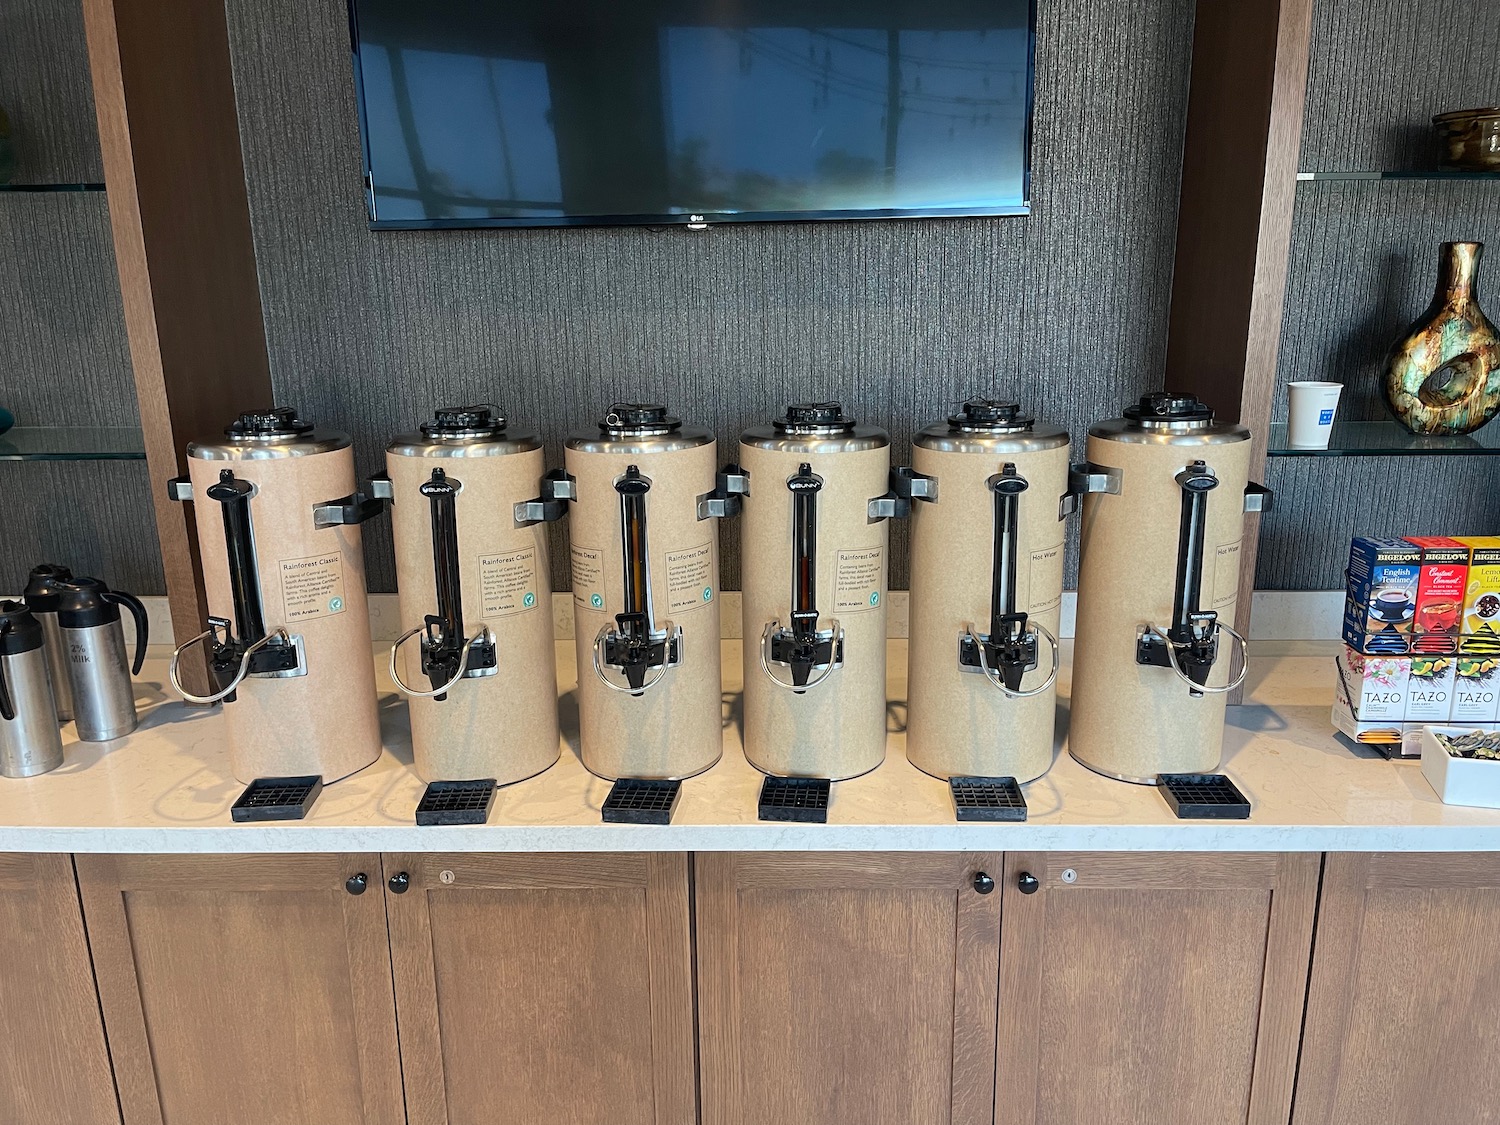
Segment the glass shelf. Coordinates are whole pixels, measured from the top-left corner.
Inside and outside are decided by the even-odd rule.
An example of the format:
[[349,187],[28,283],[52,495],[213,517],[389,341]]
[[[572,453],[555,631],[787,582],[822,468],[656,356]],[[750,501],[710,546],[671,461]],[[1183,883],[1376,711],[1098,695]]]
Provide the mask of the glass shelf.
[[1298,181],[1368,181],[1391,180],[1424,181],[1473,181],[1500,180],[1500,171],[1478,171],[1436,169],[1430,170],[1386,171],[1305,171],[1296,173]]
[[0,435],[0,461],[145,460],[144,436],[139,430],[131,428],[23,427],[18,426]]
[[1471,434],[1459,436],[1425,436],[1412,434],[1394,421],[1348,421],[1334,423],[1329,448],[1299,448],[1288,445],[1288,427],[1286,422],[1272,423],[1269,428],[1267,457],[1338,456],[1483,456],[1500,454],[1500,421]]
[[79,183],[54,183],[40,184],[12,183],[0,184],[0,193],[58,193],[105,192],[105,183],[81,182]]

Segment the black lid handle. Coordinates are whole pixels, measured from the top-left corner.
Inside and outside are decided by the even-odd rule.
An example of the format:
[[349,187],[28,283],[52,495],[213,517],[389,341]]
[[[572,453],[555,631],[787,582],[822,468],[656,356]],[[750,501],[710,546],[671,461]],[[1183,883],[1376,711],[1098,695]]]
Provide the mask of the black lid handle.
[[[9,689],[4,670],[4,660],[0,657],[0,719],[11,721],[17,717]],[[11,629],[8,622],[0,626],[0,633],[7,632]]]
[[125,606],[131,613],[135,623],[136,631],[135,655],[132,667],[132,675],[139,675],[143,665],[149,638],[149,622],[144,604],[132,594],[116,591],[107,591],[101,595],[106,600]]

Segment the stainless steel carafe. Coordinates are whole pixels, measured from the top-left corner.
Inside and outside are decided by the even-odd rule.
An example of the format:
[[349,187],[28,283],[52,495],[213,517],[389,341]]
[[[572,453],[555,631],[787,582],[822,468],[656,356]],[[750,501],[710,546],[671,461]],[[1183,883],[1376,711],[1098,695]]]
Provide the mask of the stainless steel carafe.
[[546,475],[542,442],[535,433],[509,423],[496,408],[487,405],[436,410],[433,420],[391,442],[386,451],[403,635],[390,649],[390,675],[409,699],[415,769],[425,781],[492,779],[504,785],[541,773],[559,758],[558,703],[548,544],[545,523],[563,515],[560,474]]
[[[66,654],[77,732],[81,741],[107,741],[132,732],[138,724],[132,676],[141,672],[150,633],[145,607],[131,594],[110,590],[102,580],[78,577],[63,586],[59,595],[58,622]],[[136,641],[133,663],[128,659],[120,610],[123,604],[131,613],[135,623]]]
[[67,659],[57,621],[58,592],[60,585],[72,579],[71,571],[65,566],[53,564],[42,564],[33,568],[24,595],[24,603],[42,627],[45,640],[45,647],[59,722],[70,721],[73,716]]
[[[243,413],[218,439],[188,445],[189,477],[171,481],[171,496],[194,502],[209,619],[207,631],[179,646],[168,672],[174,688],[191,703],[224,702],[232,773],[244,783],[261,778],[318,775],[330,783],[370,764],[379,756],[381,746],[360,523],[383,510],[385,501],[358,489],[351,438],[342,432],[318,430],[287,407]],[[184,690],[177,668],[185,649],[206,643],[215,690],[205,697]]]
[[715,440],[708,430],[685,425],[659,404],[614,404],[596,430],[570,436],[564,448],[573,501],[569,515],[582,761],[591,772],[605,778],[685,778],[712,767],[722,753],[718,539]]
[[43,627],[22,602],[0,600],[0,777],[21,778],[42,774],[58,767],[63,762],[63,749],[50,679]]
[[1024,783],[1045,773],[1053,760],[1065,524],[1069,478],[1069,436],[1063,429],[1037,424],[1015,404],[975,398],[947,421],[922,429],[914,438],[909,644],[907,754],[913,765],[935,776],[1011,776]]
[[1089,430],[1086,465],[1074,466],[1075,490],[1085,492],[1069,737],[1070,753],[1087,767],[1121,780],[1152,785],[1159,773],[1210,773],[1220,764],[1227,697],[1246,677],[1245,640],[1233,627],[1239,584],[1244,511],[1262,508],[1266,491],[1248,481],[1252,436],[1243,426],[1216,421],[1211,409],[1190,395],[1161,392],[1146,395],[1121,418],[1098,423]]
[[791,405],[782,420],[745,430],[740,443],[740,465],[744,479],[742,536],[744,704],[744,753],[753,766],[771,775],[842,779],[869,772],[882,762],[886,745],[887,521],[903,505],[891,493],[889,437],[882,428],[855,423],[836,402]]

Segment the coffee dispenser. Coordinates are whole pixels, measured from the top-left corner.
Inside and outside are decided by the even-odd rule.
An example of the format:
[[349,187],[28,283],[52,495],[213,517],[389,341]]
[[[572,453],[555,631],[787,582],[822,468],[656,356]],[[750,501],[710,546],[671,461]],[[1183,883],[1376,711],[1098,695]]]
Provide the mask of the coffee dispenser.
[[[397,686],[408,697],[416,770],[426,781],[491,779],[503,785],[532,776],[548,768],[560,756],[548,545],[544,521],[561,516],[565,501],[549,495],[556,479],[544,480],[543,445],[535,433],[513,426],[492,406],[441,409],[415,433],[396,438],[386,449],[403,634],[390,651],[390,673]],[[549,489],[548,497],[537,499],[539,485]]]
[[886,745],[887,517],[899,514],[905,503],[890,493],[890,448],[885,430],[849,418],[837,402],[791,405],[782,419],[744,431],[739,447],[744,483],[742,538],[745,754],[753,766],[770,775],[842,779],[869,772],[882,762]]
[[44,647],[49,668],[58,721],[65,722],[72,719],[73,711],[67,659],[57,621],[58,594],[60,586],[73,578],[69,567],[53,564],[41,564],[32,569],[24,595],[25,604],[42,628],[45,642]]
[[21,601],[0,600],[0,777],[23,778],[47,772],[63,764],[63,749],[51,684],[43,626]]
[[576,434],[565,442],[565,462],[574,498],[570,514],[571,561],[578,668],[582,761],[590,771],[604,778],[686,778],[714,765],[722,751],[718,534],[713,518],[727,509],[717,486],[714,436],[705,429],[685,425],[658,404],[615,404],[596,431]]
[[[103,581],[92,578],[79,578],[60,585],[57,618],[66,659],[77,733],[80,741],[106,741],[129,734],[138,724],[132,677],[141,671],[149,639],[148,619],[143,604],[131,594],[110,590]],[[133,664],[127,657],[120,611],[122,605],[131,612],[135,626],[135,648]]]
[[1244,638],[1233,628],[1239,581],[1244,511],[1260,509],[1266,491],[1247,481],[1251,449],[1250,433],[1241,426],[1216,421],[1210,408],[1190,395],[1160,392],[1146,395],[1121,418],[1098,423],[1089,430],[1086,465],[1075,467],[1075,488],[1085,493],[1069,741],[1072,756],[1093,770],[1124,781],[1153,784],[1158,773],[1211,773],[1220,762],[1227,695],[1243,682],[1247,670]]
[[[189,477],[171,481],[172,498],[194,501],[210,628],[177,649],[168,672],[174,688],[191,703],[224,702],[232,773],[242,781],[312,775],[335,781],[375,761],[381,750],[360,523],[382,509],[382,501],[357,491],[352,442],[346,433],[316,429],[285,407],[241,414],[220,439],[189,444]],[[192,695],[180,684],[179,661],[195,645],[207,645],[214,690],[207,696]]]
[[1053,750],[1063,568],[1069,439],[1066,430],[1034,423],[1016,404],[975,398],[946,422],[926,427],[914,437],[911,558],[907,754],[914,766],[936,776],[1014,777],[1018,782],[1033,780],[1050,768]]

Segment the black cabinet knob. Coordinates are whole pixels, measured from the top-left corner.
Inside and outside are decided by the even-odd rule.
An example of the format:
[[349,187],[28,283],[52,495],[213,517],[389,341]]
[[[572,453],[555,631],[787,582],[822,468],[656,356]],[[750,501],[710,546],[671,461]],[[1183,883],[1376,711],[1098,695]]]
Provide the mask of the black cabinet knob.
[[982,895],[990,894],[995,888],[995,880],[985,872],[981,871],[974,875],[973,880],[973,886],[976,892]]
[[366,873],[361,872],[350,877],[346,880],[345,887],[347,892],[352,895],[359,895],[364,893],[367,888],[368,880]]
[[1018,889],[1024,894],[1030,895],[1036,893],[1040,886],[1039,880],[1032,873],[1023,871],[1019,874],[1017,882]]
[[391,892],[397,894],[403,894],[408,890],[410,883],[410,879],[408,873],[403,871],[395,874],[388,881],[388,886]]

